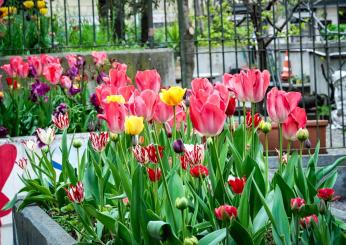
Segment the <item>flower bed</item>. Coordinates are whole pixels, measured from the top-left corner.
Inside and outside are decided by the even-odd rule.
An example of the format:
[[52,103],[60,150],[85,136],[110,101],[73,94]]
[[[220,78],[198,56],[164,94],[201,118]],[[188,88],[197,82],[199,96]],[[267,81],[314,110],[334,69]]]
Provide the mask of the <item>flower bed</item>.
[[[257,103],[263,100],[271,78],[268,71],[250,70],[234,75],[225,75],[222,83],[211,84],[207,79],[193,79],[190,90],[177,87],[161,88],[160,75],[154,70],[138,72],[133,85],[126,74],[125,65],[117,63],[112,65],[108,77],[96,88],[95,99],[99,108],[97,118],[101,120],[99,132],[92,132],[86,150],[79,153],[82,142],[75,140],[68,144],[67,133],[72,122],[69,107],[61,106],[55,110],[52,117],[53,125],[46,129],[36,129],[37,141],[24,142],[28,149],[27,158],[16,161],[24,169],[22,180],[25,186],[22,190],[28,193],[19,209],[35,202],[47,210],[57,210],[74,212],[83,228],[74,227],[80,242],[109,243],[135,243],[144,244],[164,242],[170,244],[210,244],[225,243],[250,244],[273,243],[280,244],[317,243],[323,240],[344,243],[345,224],[331,214],[330,203],[337,199],[333,186],[337,177],[337,168],[346,158],[341,158],[322,169],[318,168],[318,144],[305,170],[302,166],[302,149],[310,134],[305,128],[307,121],[305,110],[297,106],[301,97],[300,93],[294,92],[287,93],[274,88],[267,94],[267,108],[271,122],[266,122],[254,111]],[[278,169],[271,180],[268,173],[268,150],[261,145],[258,133],[269,134],[272,121],[279,125],[280,138],[277,143],[279,151]],[[51,164],[52,150],[50,146],[54,141],[56,129],[63,132],[60,150],[62,155],[62,173],[57,175]],[[244,104],[244,121],[235,128],[232,116],[237,100]],[[290,142],[299,142],[299,153],[289,151],[284,156],[282,143],[284,138]],[[72,148],[78,150],[77,159],[73,162],[68,158]],[[252,102],[252,112],[246,112],[245,102]],[[41,154],[35,154],[39,146]],[[11,207],[11,201],[5,208]]]

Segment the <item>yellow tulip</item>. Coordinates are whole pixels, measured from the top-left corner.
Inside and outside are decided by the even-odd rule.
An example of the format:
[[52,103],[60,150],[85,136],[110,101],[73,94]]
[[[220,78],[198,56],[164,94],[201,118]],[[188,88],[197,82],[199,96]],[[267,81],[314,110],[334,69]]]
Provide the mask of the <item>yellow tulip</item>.
[[16,13],[17,12],[17,8],[15,7],[2,7],[0,8],[1,16],[4,17],[5,17],[9,15],[9,14],[12,15]]
[[48,8],[42,8],[40,10],[39,8],[39,12],[43,15],[46,15],[48,12]]
[[4,98],[4,94],[1,90],[0,93],[0,101]]
[[37,1],[36,5],[38,6],[36,7],[40,9],[45,8],[46,4],[45,5],[45,1]]
[[144,127],[144,118],[142,117],[132,116],[128,116],[130,117],[126,117],[125,122],[125,133],[127,134],[134,135],[138,135],[143,131]]
[[115,102],[120,104],[124,104],[125,102],[125,100],[123,96],[121,95],[110,95],[106,97],[106,102],[108,103]]
[[160,98],[162,102],[168,105],[173,106],[179,105],[183,99],[186,89],[184,89],[178,86],[172,86],[174,87],[170,87],[167,91],[167,89],[162,89],[160,94]]
[[23,4],[25,7],[25,8],[30,9],[33,7],[34,7],[34,2],[32,1],[24,1]]

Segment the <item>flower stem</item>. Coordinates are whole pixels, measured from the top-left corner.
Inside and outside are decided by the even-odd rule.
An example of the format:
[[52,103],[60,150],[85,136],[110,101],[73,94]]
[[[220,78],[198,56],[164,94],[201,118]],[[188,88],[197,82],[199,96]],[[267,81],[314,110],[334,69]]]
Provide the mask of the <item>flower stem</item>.
[[290,153],[291,144],[291,140],[288,141],[287,150],[287,163],[289,161]]
[[184,241],[187,234],[186,233],[186,225],[185,221],[184,210],[181,210],[182,222],[183,222],[182,233],[182,238],[183,238],[182,240]]
[[173,132],[172,136],[173,142],[176,138],[176,106],[173,106],[173,114],[174,118],[173,127]]
[[[215,152],[217,167],[218,173],[219,171],[220,179],[222,183],[223,192],[226,193],[225,185],[225,181],[224,181],[222,172],[220,164],[219,157],[217,153],[216,144],[216,140],[214,137],[212,144]],[[224,198],[225,200],[225,197]]]
[[246,148],[246,111],[245,102],[243,102],[243,160],[245,160]]
[[254,138],[255,131],[255,127],[254,123],[255,124],[254,120],[255,110],[256,106],[255,103],[251,103],[251,109],[252,123],[251,140],[251,155],[254,159],[255,157],[255,152],[254,154],[255,150],[254,150],[255,148],[254,146],[255,142],[255,136]]
[[279,139],[280,147],[279,162],[279,173],[281,173],[282,158],[283,150],[283,142],[282,131],[282,127],[281,123],[278,124],[279,128]]
[[269,169],[268,164],[269,166],[268,160],[269,162],[268,157],[268,151],[269,153],[268,147],[269,149],[268,144],[268,136],[269,135],[265,134],[265,148],[266,152],[265,167],[265,178],[267,191],[269,191],[269,180],[268,175]]

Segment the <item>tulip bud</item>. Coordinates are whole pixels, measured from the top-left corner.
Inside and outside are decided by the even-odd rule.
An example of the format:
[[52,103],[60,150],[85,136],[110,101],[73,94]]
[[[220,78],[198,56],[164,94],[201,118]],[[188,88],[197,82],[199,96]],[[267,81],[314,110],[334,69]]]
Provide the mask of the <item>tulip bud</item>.
[[184,241],[183,245],[196,245],[198,244],[198,240],[195,236],[191,236],[193,237],[185,238]]
[[319,212],[323,215],[326,213],[327,209],[326,202],[322,199],[321,199],[318,206],[319,208]]
[[305,140],[304,144],[305,148],[310,149],[311,147],[311,142],[308,138],[307,140]]
[[270,122],[261,121],[260,125],[259,126],[259,127],[264,134],[266,134],[270,132],[272,128],[272,126]]
[[297,135],[297,139],[302,142],[303,142],[309,138],[309,133],[307,129],[305,127],[304,129],[300,128],[297,132],[296,137]]
[[77,149],[81,147],[82,145],[82,144],[81,140],[77,139],[74,139],[73,142],[73,147]]
[[110,132],[109,137],[110,135],[110,140],[114,142],[117,140],[118,136],[117,134]]
[[182,210],[186,209],[188,205],[188,199],[185,197],[177,197],[175,203],[176,208]]
[[184,144],[182,140],[180,139],[176,139],[178,140],[175,140],[173,144],[173,148],[176,153],[183,153],[185,150]]

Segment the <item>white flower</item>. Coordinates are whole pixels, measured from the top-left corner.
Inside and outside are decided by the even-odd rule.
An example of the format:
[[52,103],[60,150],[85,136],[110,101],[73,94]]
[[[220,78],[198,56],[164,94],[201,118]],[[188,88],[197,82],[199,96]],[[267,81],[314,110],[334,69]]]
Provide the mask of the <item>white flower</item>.
[[31,151],[35,151],[35,150],[37,146],[37,145],[36,141],[32,140],[25,140],[21,142],[27,149]]
[[45,130],[41,128],[37,128],[36,131],[38,137],[41,142],[47,145],[49,145],[54,141],[55,137],[55,129],[53,128],[48,128]]

